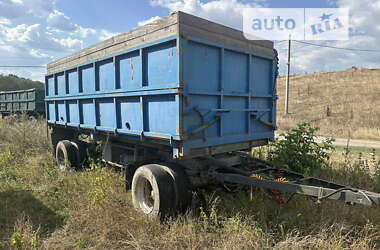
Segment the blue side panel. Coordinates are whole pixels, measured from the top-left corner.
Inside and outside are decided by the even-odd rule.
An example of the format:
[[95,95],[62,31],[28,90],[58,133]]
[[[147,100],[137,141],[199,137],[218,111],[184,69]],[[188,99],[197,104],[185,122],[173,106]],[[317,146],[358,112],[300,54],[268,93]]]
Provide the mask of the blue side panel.
[[120,72],[119,71],[120,77],[120,88],[124,90],[137,88],[141,86],[142,80],[142,72],[141,59],[139,53],[139,51],[133,51],[135,52],[128,53],[124,55],[117,57],[117,61],[119,66]]
[[93,64],[86,66],[81,69],[81,76],[82,82],[81,84],[83,89],[83,93],[90,94],[95,92],[95,74]]
[[108,59],[97,63],[97,70],[99,77],[98,82],[98,86],[97,90],[102,91],[109,91],[115,89],[115,70],[114,66],[113,61],[112,59]]
[[46,96],[53,96],[55,93],[55,88],[54,77],[48,77],[46,83]]
[[173,84],[178,82],[178,56],[176,46],[176,41],[175,40],[147,48],[143,50],[143,55],[144,77],[143,82],[144,86],[161,86],[166,85]]
[[57,117],[59,122],[68,122],[66,114],[66,106],[64,101],[58,101],[57,104],[57,108],[58,112]]
[[186,59],[184,65],[184,81],[188,89],[200,90],[209,91],[215,91],[219,90],[220,82],[220,49],[216,47],[209,46],[205,44],[202,44],[189,41],[187,44],[185,55]]
[[19,93],[19,100],[23,100],[32,99],[34,97],[33,94],[34,93],[29,93],[29,94],[26,92],[22,93]]
[[247,142],[262,139],[273,139],[275,124],[275,103],[273,64],[273,58],[263,57],[248,51],[237,50],[223,45],[211,43],[197,39],[190,38],[181,41],[183,56],[182,62],[184,87],[185,93],[183,123],[184,134],[187,135],[184,145],[184,155],[191,154],[191,149],[242,142]]
[[117,100],[118,120],[117,128],[122,129],[124,129],[136,131],[143,131],[143,121],[141,112],[141,108],[142,106],[140,102],[140,97],[129,97],[127,98],[121,98]]
[[75,124],[79,124],[80,122],[79,112],[78,107],[77,101],[73,100],[75,101],[67,101],[68,108],[69,112],[69,122]]
[[252,98],[251,102],[254,109],[258,110],[257,115],[261,119],[251,119],[251,133],[261,133],[272,132],[275,128],[267,125],[271,124],[275,125],[275,112],[272,111],[275,107],[273,104],[274,87],[273,76],[273,61],[266,59],[257,57],[253,57],[252,60],[253,64],[251,69],[253,82],[252,91],[251,91],[256,97]]
[[145,99],[144,106],[144,119],[146,130],[152,132],[157,133],[174,134],[172,135],[178,134],[177,128],[178,126],[178,120],[179,108],[178,104],[174,95],[161,95],[159,96],[150,96]]
[[[272,101],[267,98],[258,98],[256,97],[251,99],[253,109],[261,111],[257,113],[259,114],[257,115],[261,116],[261,120],[271,124],[272,120],[272,115],[271,111],[272,107]],[[264,124],[256,119],[251,119],[251,133],[258,133],[271,132],[273,129],[273,127],[268,126]]]
[[68,72],[68,80],[69,94],[73,94],[72,95],[80,93],[79,92],[79,83],[78,74],[77,70],[72,71]]
[[90,127],[92,126],[92,127],[96,126],[95,111],[95,107],[94,103],[92,99],[88,99],[90,100],[81,100],[80,103],[81,113],[82,117],[81,118],[82,124],[83,124]]
[[222,121],[223,135],[246,134],[248,133],[247,126],[247,121],[248,117],[247,115],[247,111],[243,111],[248,107],[247,98],[243,97],[224,97],[223,107],[232,110],[221,117]]
[[54,123],[56,121],[55,108],[54,102],[47,102],[47,117],[48,121]]
[[[212,122],[216,119],[215,114],[217,114],[216,111],[213,112],[209,110],[215,110],[219,108],[220,104],[220,99],[216,96],[192,95],[188,96],[188,106],[187,111],[184,116],[185,121],[184,125],[184,129],[187,133],[191,133],[193,131],[197,129],[205,124]],[[207,135],[211,137],[215,137],[219,135],[220,127],[220,123],[215,123],[207,128]],[[198,139],[203,137],[203,133],[197,133],[191,137]]]
[[65,95],[66,93],[66,88],[65,75],[63,74],[57,76],[57,81],[58,95]]
[[113,132],[118,135],[128,136],[133,135],[136,140],[151,136],[172,139],[179,139],[180,134],[179,127],[180,103],[179,92],[176,88],[179,84],[179,57],[177,47],[178,36],[174,36],[156,42],[122,52],[115,55],[103,58],[97,61],[91,61],[74,68],[67,69],[63,72],[58,72],[46,77],[47,87],[46,92],[58,92],[57,95],[50,96],[46,99],[47,105],[47,112],[50,116],[49,123],[74,127],[79,128]]
[[271,60],[255,57],[252,60],[251,70],[252,74],[253,82],[253,87],[251,91],[251,92],[256,94],[257,95],[272,95],[273,90],[272,75],[272,62]]
[[224,82],[223,89],[229,91],[236,92],[245,93],[249,90],[248,77],[248,55],[241,53],[228,50],[224,50],[224,59],[223,76]]
[[105,128],[115,128],[116,122],[116,112],[114,103],[113,98],[104,98],[106,99],[101,99],[97,101],[96,106],[97,104],[97,116],[96,116],[98,120],[97,122],[98,126]]

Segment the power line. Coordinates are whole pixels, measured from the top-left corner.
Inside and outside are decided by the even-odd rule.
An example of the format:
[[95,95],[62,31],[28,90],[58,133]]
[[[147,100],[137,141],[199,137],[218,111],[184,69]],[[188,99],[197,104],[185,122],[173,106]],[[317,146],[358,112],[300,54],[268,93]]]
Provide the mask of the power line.
[[[311,46],[307,44],[305,45],[301,45],[295,48],[292,48],[296,50],[294,53],[300,52],[301,51],[297,51],[304,48],[305,47]],[[275,49],[279,52],[277,53],[282,53],[288,51],[287,45],[288,47],[287,43],[285,48],[277,48]]]
[[274,45],[277,49],[286,48],[287,46],[287,44],[285,43],[281,43],[286,41],[281,41],[277,43],[274,43]]
[[0,68],[44,68],[47,66],[40,66],[24,65],[0,65]]
[[287,44],[285,43],[274,43],[274,46],[278,47],[276,46],[281,46],[285,45],[286,48]]
[[284,42],[289,41],[287,40],[281,40],[274,43],[277,44],[277,45]]
[[296,50],[301,49],[305,47],[309,46],[311,45],[309,45],[302,45],[293,49],[298,49]]
[[279,54],[287,51],[287,49],[279,49],[281,50],[277,50],[277,51]]
[[307,42],[300,41],[294,40],[294,42],[310,45],[321,47],[323,47],[335,49],[346,50],[350,51],[367,52],[380,52],[380,50],[376,50],[362,49],[346,48],[332,46],[316,44]]

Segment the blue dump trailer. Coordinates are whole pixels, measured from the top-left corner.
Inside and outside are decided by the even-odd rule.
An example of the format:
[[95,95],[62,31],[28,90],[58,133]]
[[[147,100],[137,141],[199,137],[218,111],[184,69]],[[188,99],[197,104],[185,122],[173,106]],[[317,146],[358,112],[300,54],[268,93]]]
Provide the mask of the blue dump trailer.
[[[242,32],[181,12],[176,13],[78,52],[48,65],[46,79],[46,114],[50,138],[56,154],[59,168],[78,167],[85,156],[87,142],[79,139],[86,135],[93,141],[101,141],[103,149],[103,162],[125,169],[126,187],[132,189],[133,203],[138,210],[154,216],[165,216],[175,211],[186,209],[190,201],[190,190],[216,182],[221,182],[227,188],[238,180],[225,179],[228,173],[243,174],[243,170],[239,169],[242,159],[238,152],[266,144],[273,139],[276,126],[276,99],[277,55],[271,41],[252,41],[245,38]],[[248,176],[249,181],[258,181]]]
[[0,113],[3,117],[13,113],[20,113],[24,112],[33,115],[43,115],[45,111],[45,107],[44,102],[45,94],[43,89],[27,89],[29,90],[7,91],[0,92]]

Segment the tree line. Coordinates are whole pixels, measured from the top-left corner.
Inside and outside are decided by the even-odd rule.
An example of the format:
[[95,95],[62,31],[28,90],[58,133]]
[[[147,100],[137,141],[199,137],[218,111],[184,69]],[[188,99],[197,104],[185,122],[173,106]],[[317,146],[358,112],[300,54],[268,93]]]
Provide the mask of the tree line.
[[4,75],[0,74],[0,91],[8,91],[19,90],[37,88],[37,89],[41,89],[45,88],[43,83],[39,81],[35,81],[17,76],[12,74],[6,75]]

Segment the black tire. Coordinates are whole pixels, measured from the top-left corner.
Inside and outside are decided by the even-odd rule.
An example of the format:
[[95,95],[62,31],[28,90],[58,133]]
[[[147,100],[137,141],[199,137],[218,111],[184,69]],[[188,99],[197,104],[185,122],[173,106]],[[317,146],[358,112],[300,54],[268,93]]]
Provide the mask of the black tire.
[[77,149],[70,141],[66,140],[61,140],[63,141],[59,141],[56,147],[56,157],[58,168],[62,170],[75,169],[78,167],[78,160],[77,158],[78,154]]
[[185,213],[190,206],[191,202],[192,194],[190,188],[189,181],[185,171],[183,167],[173,162],[168,162],[163,164],[164,169],[170,174],[173,180],[174,184],[176,199],[176,209],[180,212]]
[[87,143],[82,141],[76,140],[75,141],[71,141],[71,143],[75,148],[77,162],[76,164],[76,168],[81,168],[87,157]]
[[142,212],[145,214],[155,218],[159,218],[163,219],[173,214],[175,210],[175,193],[173,180],[169,174],[164,170],[162,166],[155,164],[140,166],[134,174],[132,182],[132,198],[134,206],[137,210]]
[[124,169],[125,179],[125,187],[126,191],[127,191],[131,190],[132,186],[132,182],[134,174],[137,168],[136,166],[132,164],[127,164]]

